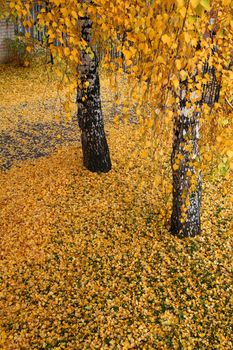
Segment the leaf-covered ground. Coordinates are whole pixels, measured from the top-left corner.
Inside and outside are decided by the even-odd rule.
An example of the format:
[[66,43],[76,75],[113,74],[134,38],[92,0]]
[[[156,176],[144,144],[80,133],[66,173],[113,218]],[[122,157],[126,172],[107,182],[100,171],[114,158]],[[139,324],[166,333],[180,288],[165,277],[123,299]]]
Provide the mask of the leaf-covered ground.
[[[203,232],[198,238],[181,240],[169,234],[170,195],[161,194],[163,188],[154,179],[151,164],[137,156],[130,162],[132,152],[138,147],[133,125],[115,127],[107,122],[107,130],[114,170],[107,174],[93,174],[83,168],[79,136],[75,119],[69,123],[55,122],[53,102],[56,97],[56,84],[50,83],[48,90],[41,71],[1,67],[0,72],[0,95],[1,126],[0,137],[1,166],[0,181],[0,257],[0,349],[10,350],[33,349],[187,349],[232,349],[232,222],[231,181],[217,177],[205,178],[203,205]],[[103,87],[103,94],[106,101],[113,99]],[[104,107],[105,115],[109,115],[111,107],[105,102]],[[168,156],[163,171],[169,172]]]

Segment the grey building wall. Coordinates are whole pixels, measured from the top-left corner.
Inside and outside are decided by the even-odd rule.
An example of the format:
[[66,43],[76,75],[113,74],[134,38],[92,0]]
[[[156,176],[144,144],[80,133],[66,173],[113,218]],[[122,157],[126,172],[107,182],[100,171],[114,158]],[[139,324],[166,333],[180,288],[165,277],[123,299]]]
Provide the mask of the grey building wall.
[[5,43],[4,42],[5,39],[8,38],[13,38],[15,34],[15,28],[13,23],[7,20],[0,20],[0,63],[6,63],[9,57],[9,53]]

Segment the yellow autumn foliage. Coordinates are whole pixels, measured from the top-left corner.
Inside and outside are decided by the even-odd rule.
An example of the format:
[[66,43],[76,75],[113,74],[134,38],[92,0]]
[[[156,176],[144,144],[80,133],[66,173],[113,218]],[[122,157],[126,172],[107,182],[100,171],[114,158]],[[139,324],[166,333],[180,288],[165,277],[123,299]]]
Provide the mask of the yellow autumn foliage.
[[[141,134],[136,123],[123,124],[120,120],[118,126],[112,123],[114,103],[114,93],[105,74],[101,74],[103,107],[106,118],[106,127],[112,155],[113,169],[109,174],[95,174],[83,169],[76,116],[72,115],[72,121],[54,119],[54,103],[57,93],[57,78],[49,72],[50,83],[46,77],[44,67],[19,68],[0,66],[0,80],[5,82],[0,87],[1,130],[0,135],[1,154],[0,197],[1,214],[0,221],[0,273],[0,348],[9,350],[32,349],[139,349],[232,349],[231,322],[232,310],[230,300],[232,289],[231,269],[232,263],[232,214],[231,181],[206,169],[204,182],[202,235],[184,240],[171,236],[169,229],[169,222],[171,202],[171,181],[169,173],[170,143],[161,143],[152,162],[150,158],[139,158],[144,146],[150,152],[152,143],[159,141],[149,139],[144,143],[140,142]],[[128,97],[128,89],[124,81],[119,80],[120,88],[122,100]],[[223,131],[219,141],[223,141],[225,136]],[[156,126],[161,125],[162,120],[157,120]]]

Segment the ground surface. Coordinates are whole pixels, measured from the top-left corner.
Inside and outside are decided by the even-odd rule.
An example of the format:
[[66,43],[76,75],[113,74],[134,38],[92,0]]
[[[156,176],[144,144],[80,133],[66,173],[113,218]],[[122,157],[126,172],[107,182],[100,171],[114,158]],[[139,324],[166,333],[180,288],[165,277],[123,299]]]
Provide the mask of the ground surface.
[[[131,155],[137,147],[134,125],[116,127],[107,122],[107,131],[114,169],[108,174],[92,174],[83,168],[78,129],[75,117],[70,123],[62,123],[55,120],[56,85],[53,80],[46,80],[41,69],[22,69],[0,66],[0,124],[0,156],[1,162],[0,185],[0,273],[0,349],[14,350],[23,349],[180,349],[232,349],[231,319],[232,309],[232,205],[230,201],[231,181],[220,178],[205,178],[203,205],[203,233],[195,239],[181,240],[169,234],[170,194],[161,194],[161,186],[154,183],[151,165],[145,160],[138,157],[131,161]],[[103,87],[102,91],[107,102],[111,98]],[[105,116],[110,114],[109,106],[104,104]],[[169,165],[167,157],[163,171],[168,171]]]

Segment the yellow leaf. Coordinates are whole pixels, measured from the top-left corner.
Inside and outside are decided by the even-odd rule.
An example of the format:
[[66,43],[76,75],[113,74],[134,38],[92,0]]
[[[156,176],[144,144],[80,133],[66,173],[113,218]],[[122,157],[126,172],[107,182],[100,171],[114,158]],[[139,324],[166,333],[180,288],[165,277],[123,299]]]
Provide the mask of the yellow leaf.
[[209,0],[201,0],[200,3],[200,4],[205,10],[210,11],[211,9],[210,5]]
[[199,5],[200,1],[201,0],[191,0],[190,3],[193,8],[195,8]]
[[175,77],[172,81],[173,86],[177,89],[179,86],[179,80],[176,78]]
[[120,117],[118,115],[114,117],[113,122],[118,125],[119,123],[119,119]]
[[179,12],[180,12],[182,18],[185,18],[186,14],[187,11],[185,7],[182,7]]
[[154,183],[155,185],[159,185],[161,182],[161,176],[157,175],[154,177]]
[[183,7],[184,5],[184,0],[176,0],[178,7],[179,8]]
[[173,164],[173,170],[175,171],[179,169],[179,166],[177,164]]
[[66,57],[69,56],[70,52],[70,50],[67,46],[65,49],[64,47],[64,54]]
[[185,32],[184,35],[184,39],[186,43],[189,43],[191,39],[189,33]]
[[232,150],[228,150],[226,153],[229,158],[233,158],[233,151]]
[[143,158],[147,158],[148,154],[148,151],[147,150],[143,150],[141,153],[141,157]]
[[176,65],[176,67],[179,71],[181,68],[181,62],[178,58],[175,63]]
[[186,71],[182,70],[181,69],[180,74],[181,81],[183,81],[187,78],[188,74]]
[[172,43],[171,42],[171,37],[170,37],[166,34],[164,34],[161,39],[162,39],[163,43],[168,44]]
[[71,13],[74,18],[77,19],[78,18],[78,14],[73,10]]

